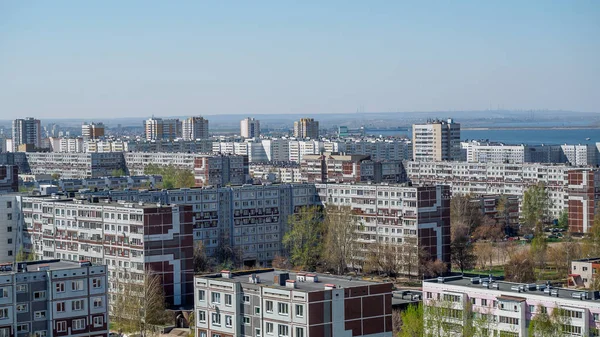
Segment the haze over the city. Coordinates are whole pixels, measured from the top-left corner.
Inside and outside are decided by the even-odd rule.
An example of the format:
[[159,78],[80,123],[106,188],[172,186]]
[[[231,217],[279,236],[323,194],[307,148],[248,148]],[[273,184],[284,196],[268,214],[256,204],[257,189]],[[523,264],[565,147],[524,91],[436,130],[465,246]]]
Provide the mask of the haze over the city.
[[543,109],[600,112],[600,3],[596,1],[549,2],[545,1],[508,1],[492,3],[443,1],[425,4],[332,1],[325,3],[252,2],[224,3],[185,2],[169,3],[139,1],[117,2],[0,2],[0,120],[33,116],[40,118],[98,118],[232,114],[301,114],[408,111],[447,111],[500,109]]

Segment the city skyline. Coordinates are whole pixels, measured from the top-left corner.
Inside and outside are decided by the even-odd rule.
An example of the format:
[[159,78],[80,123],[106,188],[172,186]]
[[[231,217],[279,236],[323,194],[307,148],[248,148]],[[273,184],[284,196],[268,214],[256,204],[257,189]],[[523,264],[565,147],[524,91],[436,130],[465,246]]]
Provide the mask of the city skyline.
[[278,3],[223,5],[184,3],[177,7],[136,2],[116,5],[69,3],[0,4],[0,18],[3,24],[0,34],[0,78],[11,80],[0,81],[0,109],[7,120],[30,115],[39,118],[143,117],[147,116],[237,114],[292,114],[349,113],[357,111],[426,111],[483,110],[493,108],[543,109],[600,112],[600,106],[595,94],[600,87],[599,46],[597,41],[600,25],[597,21],[600,7],[597,3],[553,4],[542,2],[487,4],[438,2],[434,6],[382,3],[376,5],[339,3],[294,5]]

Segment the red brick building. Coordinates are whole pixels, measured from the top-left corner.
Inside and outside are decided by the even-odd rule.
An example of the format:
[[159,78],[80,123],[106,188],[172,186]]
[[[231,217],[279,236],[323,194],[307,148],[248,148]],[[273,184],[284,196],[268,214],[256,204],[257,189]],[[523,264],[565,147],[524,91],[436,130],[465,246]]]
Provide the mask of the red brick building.
[[568,172],[568,205],[569,231],[573,233],[587,233],[592,226],[598,203],[600,199],[600,172],[591,170],[581,169],[577,170],[572,170]]

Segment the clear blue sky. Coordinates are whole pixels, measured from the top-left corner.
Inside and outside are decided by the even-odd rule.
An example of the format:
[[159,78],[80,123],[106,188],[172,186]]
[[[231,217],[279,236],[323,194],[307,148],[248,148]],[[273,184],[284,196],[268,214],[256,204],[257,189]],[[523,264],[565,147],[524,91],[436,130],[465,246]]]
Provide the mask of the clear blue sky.
[[508,109],[561,109],[600,112],[600,1],[416,1],[412,4],[402,1],[220,1],[212,3],[200,1],[20,1],[0,1],[0,119],[11,119],[19,116],[96,118],[241,113],[336,113],[355,112],[359,106],[366,111],[415,111],[472,110],[502,107]]

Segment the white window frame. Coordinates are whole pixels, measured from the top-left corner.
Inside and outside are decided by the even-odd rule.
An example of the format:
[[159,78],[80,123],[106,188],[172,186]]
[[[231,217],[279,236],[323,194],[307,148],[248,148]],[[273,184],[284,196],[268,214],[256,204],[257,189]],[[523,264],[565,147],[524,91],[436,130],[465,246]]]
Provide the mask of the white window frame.
[[[72,322],[72,329],[73,331],[84,330],[86,327],[86,319],[84,318],[80,318],[82,319],[74,319]],[[81,325],[81,327],[78,326]]]
[[56,328],[57,332],[66,332],[67,330],[67,322],[65,321],[57,321],[56,324]]
[[104,317],[102,316],[94,316],[93,319],[93,326],[96,327],[102,327],[104,323]]
[[47,318],[47,314],[46,310],[40,310],[42,311],[38,311],[34,312],[34,319],[37,320],[45,319]]

